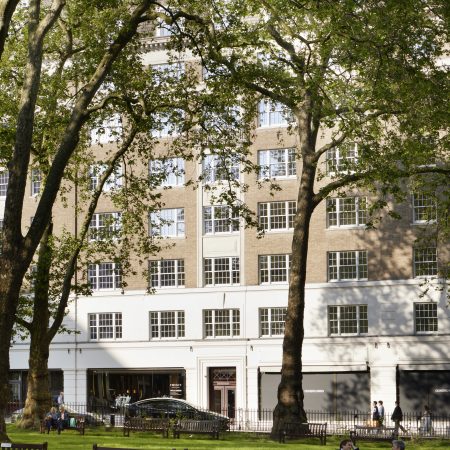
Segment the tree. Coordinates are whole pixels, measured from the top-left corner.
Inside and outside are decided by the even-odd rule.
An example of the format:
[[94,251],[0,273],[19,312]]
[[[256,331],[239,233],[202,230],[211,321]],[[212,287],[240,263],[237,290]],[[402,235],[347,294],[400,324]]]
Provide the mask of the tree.
[[[0,43],[3,48],[9,23],[16,31],[25,28],[27,46],[24,56],[23,73],[16,68],[9,73],[9,79],[3,78],[2,85],[7,86],[11,78],[17,80],[19,102],[15,106],[15,111],[2,116],[2,124],[10,130],[14,143],[12,151],[2,144],[2,160],[7,163],[9,178],[5,207],[2,248],[0,265],[0,437],[5,438],[4,416],[9,395],[8,382],[9,360],[9,348],[23,279],[39,243],[50,222],[52,207],[58,194],[65,172],[73,161],[82,127],[99,108],[93,102],[107,103],[109,98],[98,98],[99,89],[113,72],[115,65],[139,59],[138,27],[145,22],[154,23],[159,13],[157,2],[153,0],[104,2],[99,0],[93,2],[56,0],[51,4],[37,0],[31,0],[23,4],[23,9],[15,12],[17,22],[10,20],[17,2],[2,2],[0,21],[2,34]],[[64,90],[69,101],[65,103],[56,102],[58,109],[63,112],[56,128],[64,130],[47,146],[48,172],[33,221],[26,235],[22,233],[22,210],[26,182],[30,166],[30,157],[36,143],[38,101],[48,94],[42,87],[42,80],[52,75],[54,69],[64,72]],[[62,63],[55,68],[50,62],[55,59]],[[9,67],[3,54],[2,66]],[[6,43],[13,45],[12,39]]]
[[[120,260],[123,278],[131,266],[127,261],[130,255],[137,256],[155,254],[161,245],[148,235],[145,217],[160,204],[160,193],[154,191],[169,169],[153,175],[149,179],[147,166],[157,141],[150,133],[163,126],[160,120],[170,119],[170,123],[178,128],[189,126],[189,118],[179,111],[188,111],[188,101],[195,96],[196,78],[189,69],[183,74],[175,74],[171,71],[143,67],[140,59],[120,61],[108,76],[108,84],[98,92],[99,101],[89,109],[92,113],[88,126],[93,137],[104,132],[113,146],[110,150],[93,149],[91,137],[83,136],[66,171],[59,194],[61,206],[75,207],[77,217],[83,217],[81,228],[74,233],[67,229],[55,234],[51,223],[41,239],[35,270],[29,277],[29,292],[22,297],[17,322],[22,330],[21,337],[30,336],[30,351],[26,402],[19,426],[26,427],[38,426],[51,403],[48,382],[48,366],[49,346],[56,333],[71,331],[62,325],[71,293],[89,295],[92,291],[88,282],[72,281],[78,268],[100,260],[107,254],[109,260]],[[35,118],[37,130],[34,137],[33,164],[39,166],[42,176],[41,183],[45,185],[51,161],[47,161],[48,154],[46,148],[53,146],[62,130],[57,129],[62,114],[57,105],[63,103],[64,89],[55,89],[54,86],[65,86],[58,69],[41,82],[41,89],[48,93]],[[120,224],[105,224],[106,233],[91,234],[90,223],[101,195],[109,197],[121,213]],[[184,140],[184,134],[172,138],[166,149],[167,153],[186,146],[177,143]],[[98,168],[98,183],[92,191],[90,173],[92,167]],[[69,198],[71,189],[76,189],[76,204]],[[112,189],[111,178],[121,182]],[[107,193],[102,189],[109,183]],[[135,75],[129,79],[130,70]],[[73,181],[77,187],[69,187]],[[118,117],[123,126],[118,126]],[[122,280],[122,289],[127,286]],[[70,76],[66,82],[73,82]],[[124,171],[119,170],[119,163]]]
[[[297,137],[296,156],[302,163],[294,226],[287,312],[283,345],[282,374],[274,416],[272,436],[276,437],[284,421],[307,422],[303,404],[302,373],[302,345],[304,334],[305,285],[308,254],[310,219],[316,207],[333,192],[343,192],[351,188],[374,191],[380,199],[371,208],[381,207],[404,190],[404,180],[433,171],[440,185],[448,184],[448,155],[445,150],[448,139],[448,124],[444,118],[448,85],[441,57],[445,54],[447,10],[445,2],[420,0],[412,2],[400,1],[312,1],[283,0],[247,1],[219,0],[208,3],[181,0],[176,3],[184,6],[188,21],[177,44],[180,49],[187,47],[203,61],[213,77],[227,79],[258,100],[270,101],[273,108],[282,107],[287,119],[291,121],[290,132]],[[326,156],[328,169],[324,171],[322,162]],[[357,145],[357,156],[351,152]],[[436,165],[430,166],[429,160],[436,161]]]

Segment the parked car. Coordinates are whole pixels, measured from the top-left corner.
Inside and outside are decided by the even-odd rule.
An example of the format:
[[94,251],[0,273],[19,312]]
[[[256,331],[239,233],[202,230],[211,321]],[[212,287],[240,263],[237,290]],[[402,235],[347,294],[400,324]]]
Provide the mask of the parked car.
[[204,420],[219,420],[221,424],[220,430],[229,430],[229,417],[212,411],[204,410],[195,406],[184,400],[166,397],[156,398],[145,399],[126,405],[126,415],[133,417],[157,417],[182,418]]

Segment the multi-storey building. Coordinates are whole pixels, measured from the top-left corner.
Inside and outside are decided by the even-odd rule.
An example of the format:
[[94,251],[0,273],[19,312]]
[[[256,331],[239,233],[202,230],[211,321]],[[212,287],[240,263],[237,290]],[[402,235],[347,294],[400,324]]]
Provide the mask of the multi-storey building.
[[[272,194],[256,187],[257,174],[243,174],[237,164],[232,173],[251,187],[239,196],[255,211],[266,234],[260,240],[254,228],[245,229],[227,205],[211,204],[211,191],[204,184],[221,188],[220,162],[209,156],[202,163],[175,158],[169,164],[177,169],[162,182],[164,206],[149,215],[149,232],[175,245],[148,259],[149,281],[139,275],[129,275],[125,291],[120,288],[120,272],[112,261],[89,265],[86,273],[94,291],[91,297],[74,297],[66,323],[78,333],[57,336],[51,346],[49,364],[53,391],[64,390],[66,401],[110,403],[115,395],[129,391],[134,399],[164,395],[185,398],[203,407],[223,410],[272,408],[276,402],[276,389],[280,378],[284,317],[286,312],[293,222],[301,161],[295,158],[296,137],[289,134],[284,116],[275,106],[262,102],[255,117],[255,138],[251,147],[254,160],[264,168],[259,176],[274,178],[283,189]],[[399,397],[405,409],[418,409],[427,401],[435,410],[450,401],[450,316],[445,290],[423,288],[424,277],[436,277],[439,255],[448,248],[415,247],[415,239],[423,224],[433,220],[433,205],[427,196],[411,192],[410,202],[393,206],[402,216],[401,220],[384,219],[377,229],[366,229],[366,193],[357,192],[330,198],[316,209],[311,225],[303,357],[305,401],[307,409],[368,409],[370,400],[382,398],[389,409]],[[23,400],[28,354],[27,343],[17,342],[11,349],[11,383],[15,397]],[[112,224],[120,213],[103,198],[91,223],[92,233]],[[24,227],[32,214],[41,178],[34,172],[30,175],[29,196],[24,214]],[[327,154],[322,161],[324,171],[338,170],[341,159],[339,151]],[[74,227],[73,211],[56,206],[58,222]],[[0,218],[3,212],[8,172],[0,172]],[[150,64],[165,63],[164,51],[148,52],[146,62]],[[195,179],[207,170],[199,190],[184,186],[189,179]],[[148,161],[150,173],[161,170],[160,160]],[[357,146],[345,156],[357,158]]]

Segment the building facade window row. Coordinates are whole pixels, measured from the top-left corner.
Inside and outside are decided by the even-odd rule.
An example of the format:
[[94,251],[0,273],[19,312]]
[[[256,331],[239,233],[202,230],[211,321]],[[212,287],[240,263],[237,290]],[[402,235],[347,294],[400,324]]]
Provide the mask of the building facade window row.
[[[352,281],[361,281],[368,280],[368,252],[364,250],[356,250],[352,251],[335,251],[327,253],[327,270],[329,282]],[[203,264],[204,286],[232,286],[240,284],[240,257],[229,256],[227,257],[203,258]],[[185,288],[185,265],[183,259],[159,259],[149,261],[149,283],[151,288]],[[290,254],[275,254],[273,255],[258,255],[258,262],[259,284],[288,284],[292,258]],[[121,287],[122,280],[120,264],[109,262],[97,264],[89,264],[88,269],[88,280],[93,290],[117,289]],[[436,277],[438,273],[438,264],[436,248],[432,247],[414,249],[414,255],[413,268],[415,277]]]
[[[367,303],[357,305],[329,305],[327,311],[328,336],[350,336],[369,335],[369,312]],[[241,316],[239,308],[228,308],[226,309],[203,309],[202,314],[203,339],[237,338],[241,336]],[[186,324],[185,311],[181,310],[149,311],[149,340],[181,339],[186,338]],[[88,313],[89,333],[89,339],[93,341],[106,340],[120,340],[123,336],[123,330],[122,313],[117,312]],[[259,337],[280,337],[284,336],[287,307],[262,307],[258,309],[259,331]],[[436,303],[424,302],[419,302],[414,304],[413,312],[414,316],[414,334],[428,334],[438,332],[438,309]]]

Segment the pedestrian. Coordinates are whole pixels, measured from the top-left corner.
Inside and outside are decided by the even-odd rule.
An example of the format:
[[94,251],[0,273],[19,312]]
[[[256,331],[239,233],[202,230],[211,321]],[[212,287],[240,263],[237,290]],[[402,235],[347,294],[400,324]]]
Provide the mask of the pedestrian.
[[339,448],[339,450],[359,450],[359,448],[354,446],[353,442],[349,439],[343,439],[345,440],[341,441]]
[[406,448],[404,441],[399,440],[396,440],[392,441],[392,450],[405,450],[405,446]]
[[395,425],[395,436],[398,436],[399,429],[400,429],[405,433],[408,431],[403,427],[401,423],[403,419],[403,413],[398,401],[396,401],[394,410],[392,414],[391,419],[394,423]]
[[424,405],[424,411],[422,415],[422,431],[425,433],[430,433],[431,431],[431,411],[428,405]]
[[385,410],[383,405],[383,401],[381,399],[379,402],[378,400],[379,422],[379,426],[383,426],[384,422]]
[[61,391],[57,398],[57,402],[58,406],[59,407],[64,404],[64,392]]
[[372,420],[373,426],[378,427],[379,425],[379,412],[377,404],[377,400],[373,402],[372,415]]

